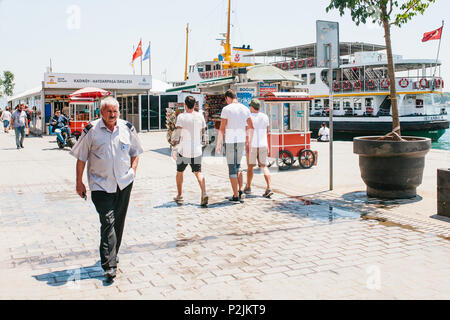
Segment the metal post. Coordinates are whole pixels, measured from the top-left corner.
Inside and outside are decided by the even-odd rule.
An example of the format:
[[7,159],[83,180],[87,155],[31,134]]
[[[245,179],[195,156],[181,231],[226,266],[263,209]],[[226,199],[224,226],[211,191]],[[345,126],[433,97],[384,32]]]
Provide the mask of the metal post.
[[334,107],[333,102],[333,91],[332,83],[333,79],[332,56],[332,45],[331,43],[327,45],[328,47],[328,56],[329,78],[329,106],[330,110],[329,115],[329,129],[330,133],[329,138],[330,139],[329,144],[329,159],[330,163],[329,170],[329,189],[333,191],[333,111]]

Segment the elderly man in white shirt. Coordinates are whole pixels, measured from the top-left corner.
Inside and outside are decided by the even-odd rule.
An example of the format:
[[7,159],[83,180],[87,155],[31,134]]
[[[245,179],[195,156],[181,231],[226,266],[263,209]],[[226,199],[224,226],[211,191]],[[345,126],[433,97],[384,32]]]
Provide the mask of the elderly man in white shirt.
[[108,97],[102,100],[100,109],[101,117],[85,127],[81,136],[70,152],[77,159],[76,170],[76,190],[79,196],[86,199],[86,188],[82,180],[84,169],[87,161],[87,174],[93,202],[100,217],[101,229],[100,255],[102,267],[105,271],[105,277],[111,281],[116,275],[118,259],[117,255],[120,247],[130,195],[138,164],[138,157],[143,151],[140,140],[134,127],[128,122],[119,118],[119,103],[114,97]]

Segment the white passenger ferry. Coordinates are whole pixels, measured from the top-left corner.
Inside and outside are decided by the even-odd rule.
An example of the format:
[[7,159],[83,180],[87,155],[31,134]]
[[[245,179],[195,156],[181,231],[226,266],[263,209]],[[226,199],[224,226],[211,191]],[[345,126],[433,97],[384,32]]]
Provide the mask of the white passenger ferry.
[[[333,121],[334,131],[338,136],[346,136],[386,134],[392,130],[391,103],[389,97],[389,85],[386,50],[385,46],[365,43],[341,43],[339,49],[340,67],[333,70],[333,82],[329,84],[328,69],[316,67],[316,43],[272,50],[251,54],[252,57],[259,57],[260,62],[273,64],[281,69],[292,73],[305,82],[297,88],[307,88],[314,99],[310,107],[310,127],[315,135],[323,122],[327,123],[330,109],[329,96],[329,85],[333,90]],[[445,107],[441,102],[441,98],[444,82],[440,75],[441,62],[435,60],[419,59],[405,59],[401,56],[394,56],[396,76],[395,80],[399,102],[399,112],[403,135],[425,136],[437,141],[449,126]]]

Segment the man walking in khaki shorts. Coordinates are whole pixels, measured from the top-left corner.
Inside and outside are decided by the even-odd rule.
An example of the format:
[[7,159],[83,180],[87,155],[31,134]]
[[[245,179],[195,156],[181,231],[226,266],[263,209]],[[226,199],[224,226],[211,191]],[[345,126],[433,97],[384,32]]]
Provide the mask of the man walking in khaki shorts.
[[248,168],[247,171],[247,183],[243,193],[251,194],[251,185],[253,177],[253,169],[258,161],[259,168],[262,168],[267,186],[263,197],[269,198],[273,193],[271,189],[271,177],[270,172],[267,166],[268,148],[268,134],[269,120],[266,114],[260,112],[260,103],[258,99],[252,99],[250,106],[251,116],[254,128],[253,138],[246,151]]

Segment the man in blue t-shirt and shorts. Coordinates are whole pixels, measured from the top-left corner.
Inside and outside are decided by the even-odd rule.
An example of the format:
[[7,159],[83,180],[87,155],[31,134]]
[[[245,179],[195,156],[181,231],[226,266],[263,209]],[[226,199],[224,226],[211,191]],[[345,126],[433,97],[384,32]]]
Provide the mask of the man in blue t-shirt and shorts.
[[[227,160],[230,181],[233,191],[233,195],[229,200],[233,202],[240,202],[245,195],[242,190],[243,180],[242,170],[240,165],[246,143],[251,143],[252,133],[254,128],[249,109],[241,103],[238,103],[236,93],[231,88],[225,92],[225,98],[227,105],[222,109],[221,118],[221,123],[219,131],[216,149],[216,154],[221,154],[223,141],[225,135],[225,152]],[[250,138],[247,140],[247,134]]]

